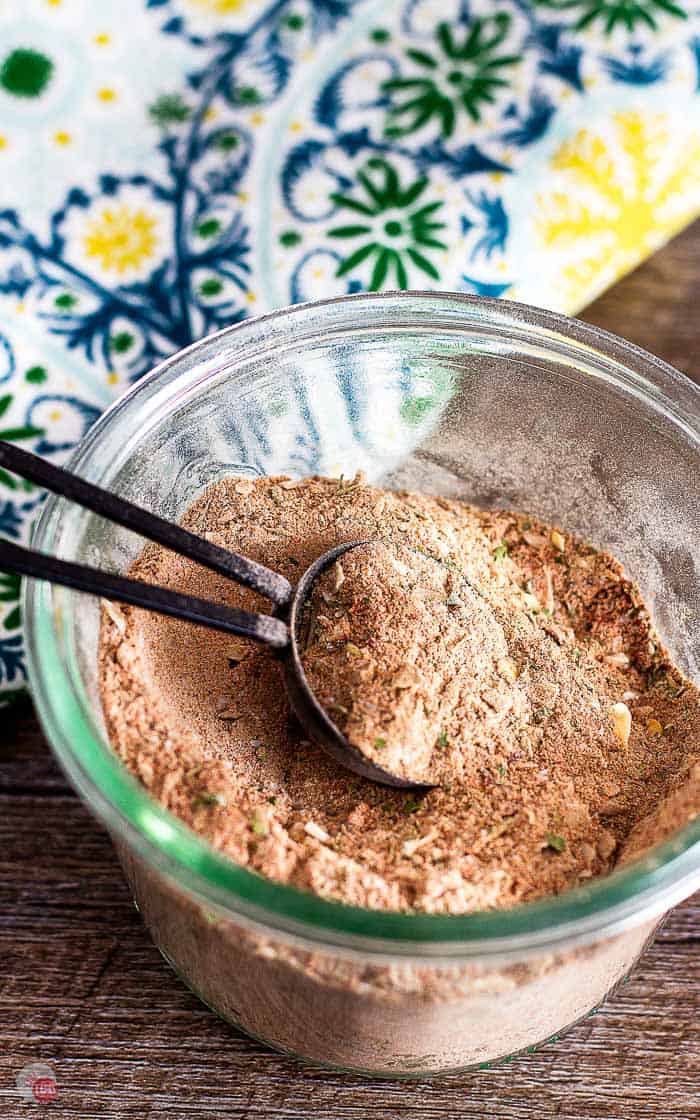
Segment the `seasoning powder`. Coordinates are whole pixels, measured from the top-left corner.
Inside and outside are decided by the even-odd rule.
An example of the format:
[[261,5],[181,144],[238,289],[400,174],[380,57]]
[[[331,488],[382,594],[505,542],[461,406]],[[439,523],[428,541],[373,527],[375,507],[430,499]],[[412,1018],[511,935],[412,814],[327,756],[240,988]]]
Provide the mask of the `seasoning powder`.
[[[486,512],[443,498],[382,491],[363,482],[314,478],[293,482],[279,478],[222,481],[205,493],[183,518],[188,528],[284,573],[292,582],[323,551],[348,540],[371,539],[370,547],[348,553],[318,581],[309,612],[304,657],[307,675],[334,720],[367,755],[389,769],[439,784],[427,794],[404,793],[360,779],[332,762],[306,738],[288,709],[277,658],[264,647],[133,608],[105,605],[100,646],[101,689],[108,732],[117,753],[153,796],[231,859],[274,880],[363,907],[453,913],[505,907],[567,889],[639,854],[693,818],[700,809],[700,697],[670,662],[636,589],[615,560],[570,535],[508,512]],[[262,597],[157,546],[149,544],[131,569],[135,577],[247,609],[270,611]]]

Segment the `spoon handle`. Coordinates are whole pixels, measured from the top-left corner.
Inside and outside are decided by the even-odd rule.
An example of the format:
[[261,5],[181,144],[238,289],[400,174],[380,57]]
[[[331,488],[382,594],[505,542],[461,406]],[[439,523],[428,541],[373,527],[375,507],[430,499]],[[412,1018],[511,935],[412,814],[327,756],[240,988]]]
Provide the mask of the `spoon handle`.
[[169,589],[63,560],[19,546],[0,537],[0,569],[20,575],[41,579],[98,596],[143,608],[200,625],[250,638],[279,650],[285,648],[289,641],[289,628],[280,620],[268,615],[260,615],[208,601]]
[[74,502],[111,521],[160,544],[218,573],[258,592],[280,607],[291,601],[292,587],[286,578],[263,565],[220,547],[112,493],[86,481],[78,476],[8,442],[0,439],[0,466],[18,475]]

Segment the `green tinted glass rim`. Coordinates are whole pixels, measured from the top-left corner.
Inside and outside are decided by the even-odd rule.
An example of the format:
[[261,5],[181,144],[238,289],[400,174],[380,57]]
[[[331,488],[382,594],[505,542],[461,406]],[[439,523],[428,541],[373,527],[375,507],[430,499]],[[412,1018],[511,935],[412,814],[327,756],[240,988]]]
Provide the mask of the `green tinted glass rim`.
[[[61,615],[48,584],[26,580],[24,594],[29,678],[40,721],[60,763],[87,803],[117,839],[122,839],[146,859],[217,908],[281,930],[288,929],[315,941],[352,944],[353,939],[380,952],[407,948],[415,955],[441,946],[467,956],[556,942],[580,935],[611,930],[659,913],[691,893],[700,880],[700,817],[630,866],[561,895],[501,911],[456,915],[411,914],[369,910],[331,901],[267,879],[224,858],[147,794],[114,754],[92,719],[87,701],[66,667]],[[392,304],[406,301],[439,311],[444,306],[504,328],[531,328],[543,341],[576,339],[608,362],[620,363],[649,389],[649,399],[662,400],[666,414],[678,421],[700,447],[700,390],[687,378],[658,359],[612,335],[555,314],[518,304],[447,294],[414,292],[355,296],[287,309],[256,320],[247,320],[206,339],[165,362],[128,392],[128,398],[172,369],[184,355],[225,344],[232,335],[273,323],[293,329],[295,320],[321,315],[348,302],[365,305],[377,324],[377,312],[391,313]],[[48,550],[62,500],[50,497],[44,508],[35,535],[36,546]],[[92,446],[125,397],[105,412],[85,442]],[[682,388],[683,406],[673,396],[674,387]],[[79,447],[73,460],[84,457]]]

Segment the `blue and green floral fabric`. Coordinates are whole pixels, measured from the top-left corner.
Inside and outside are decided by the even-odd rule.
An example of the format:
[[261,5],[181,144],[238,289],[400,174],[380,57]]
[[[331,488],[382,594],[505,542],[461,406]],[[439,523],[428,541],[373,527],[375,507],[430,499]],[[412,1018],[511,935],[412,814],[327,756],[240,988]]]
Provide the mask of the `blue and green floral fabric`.
[[[686,0],[173,0],[25,0],[0,7],[0,435],[51,457],[64,457],[109,402],[159,360],[208,332],[279,305],[365,289],[430,287],[512,298],[573,313],[700,212],[700,9]],[[23,683],[24,667],[17,579],[0,575],[0,686],[8,697]],[[0,534],[25,540],[41,496],[0,470]]]

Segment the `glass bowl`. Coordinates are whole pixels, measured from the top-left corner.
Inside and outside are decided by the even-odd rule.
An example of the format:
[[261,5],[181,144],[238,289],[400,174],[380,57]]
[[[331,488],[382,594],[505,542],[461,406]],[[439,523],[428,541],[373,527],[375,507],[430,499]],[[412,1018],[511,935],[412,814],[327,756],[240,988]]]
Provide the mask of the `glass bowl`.
[[[178,518],[203,489],[225,475],[366,473],[370,480],[527,511],[614,551],[641,586],[677,663],[696,681],[700,674],[700,594],[696,549],[699,538],[700,392],[689,380],[647,353],[587,325],[520,305],[448,294],[394,293],[351,297],[296,307],[237,325],[176,354],[128,392],[98,421],[70,461],[74,471],[170,518]],[[548,1040],[592,1010],[624,979],[665,913],[700,884],[700,818],[633,864],[565,894],[505,911],[453,916],[375,912],[340,905],[264,879],[226,860],[154,801],[115,758],[105,737],[97,680],[98,602],[86,596],[28,580],[25,592],[31,686],[45,731],[62,766],[87,803],[109,829],[136,901],[156,944],[189,986],[220,1015],[279,1049],[318,1063],[380,1075],[409,1076],[483,1065]],[[59,499],[49,499],[36,529],[36,548],[122,572],[142,547],[139,538]]]

